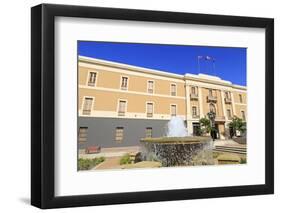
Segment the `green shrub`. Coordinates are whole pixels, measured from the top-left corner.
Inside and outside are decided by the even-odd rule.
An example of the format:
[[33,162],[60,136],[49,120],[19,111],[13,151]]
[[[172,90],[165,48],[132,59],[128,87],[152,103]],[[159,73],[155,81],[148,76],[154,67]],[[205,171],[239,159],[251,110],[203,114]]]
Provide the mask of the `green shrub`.
[[95,158],[93,159],[95,163],[95,165],[97,165],[104,161],[105,159],[105,157],[98,157],[100,158]]
[[246,164],[247,163],[247,159],[245,158],[241,158],[240,164]]
[[87,170],[91,169],[105,160],[105,158],[103,157],[97,157],[99,158],[87,159],[79,158],[78,161],[78,170]]
[[125,154],[125,155],[121,157],[120,161],[120,165],[129,164],[133,163],[132,162],[131,158],[130,160],[130,155],[129,154]]
[[217,152],[213,152],[213,158],[217,158],[221,153]]

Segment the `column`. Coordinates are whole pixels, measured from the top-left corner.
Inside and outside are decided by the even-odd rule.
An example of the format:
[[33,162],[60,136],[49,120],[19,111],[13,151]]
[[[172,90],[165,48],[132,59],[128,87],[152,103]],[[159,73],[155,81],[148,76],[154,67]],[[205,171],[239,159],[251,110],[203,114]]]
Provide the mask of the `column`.
[[231,102],[233,110],[233,116],[236,115],[236,110],[235,105],[233,92],[231,92],[231,98],[232,102]]
[[193,133],[192,123],[191,118],[190,99],[190,88],[187,81],[185,81],[185,85],[186,99],[186,115],[187,131],[189,135],[192,135]]
[[190,103],[190,89],[188,84],[186,80],[185,82],[185,86],[186,98],[186,119],[187,121],[191,119],[191,115],[190,112],[191,114]]
[[222,104],[223,112],[223,116],[226,118],[227,115],[225,114],[227,114],[226,111],[225,103],[224,98],[224,93],[221,89],[221,96]]
[[200,87],[198,87],[198,98],[200,110],[199,108],[200,116],[200,118],[203,118],[204,116],[203,108],[202,93],[202,88]]

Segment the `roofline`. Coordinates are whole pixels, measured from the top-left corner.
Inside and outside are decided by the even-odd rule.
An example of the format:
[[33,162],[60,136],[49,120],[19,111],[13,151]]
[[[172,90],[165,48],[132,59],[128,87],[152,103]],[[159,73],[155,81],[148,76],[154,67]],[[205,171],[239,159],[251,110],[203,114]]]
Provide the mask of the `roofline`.
[[184,76],[183,75],[175,74],[159,70],[158,70],[147,68],[131,65],[126,64],[117,62],[110,61],[99,59],[83,56],[79,56],[79,60],[80,60],[91,63],[96,63],[106,65],[113,67],[124,68],[129,70],[152,74],[157,75],[161,75],[179,79],[183,79]]
[[105,65],[107,66],[120,68],[125,69],[132,71],[137,71],[137,72],[149,74],[161,76],[178,79],[183,80],[190,80],[197,81],[219,85],[231,87],[236,89],[247,90],[247,86],[235,85],[237,84],[232,84],[232,82],[223,80],[216,76],[207,75],[203,74],[198,74],[198,75],[187,73],[183,75],[176,74],[165,71],[147,68],[116,62],[88,57],[79,55],[79,61],[94,64]]

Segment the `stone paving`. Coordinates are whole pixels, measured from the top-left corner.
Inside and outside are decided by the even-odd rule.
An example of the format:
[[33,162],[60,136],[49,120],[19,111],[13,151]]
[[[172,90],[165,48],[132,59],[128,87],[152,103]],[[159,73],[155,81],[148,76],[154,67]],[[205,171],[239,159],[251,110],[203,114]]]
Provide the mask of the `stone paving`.
[[83,153],[83,151],[79,151],[79,158],[88,158],[105,157],[107,158],[112,157],[120,157],[126,154],[127,153],[135,152],[139,152],[140,151],[140,147],[138,146],[131,146],[129,147],[121,147],[105,148],[101,148],[101,152],[100,153],[88,154]]
[[[86,154],[81,150],[79,150],[79,158],[88,158],[105,157],[105,161],[101,163],[91,170],[115,169],[120,169],[124,168],[120,164],[120,160],[123,155],[134,152],[134,153],[139,152],[141,148],[138,146],[131,146],[129,147],[119,147],[105,148],[101,148],[101,152],[100,153],[90,154]],[[215,146],[231,146],[244,147],[247,145],[241,144],[240,144],[232,140],[216,140],[214,143]]]
[[241,147],[245,147],[248,145],[244,144],[240,144],[230,139],[226,140],[215,140],[214,145],[217,146],[234,146]]
[[120,162],[119,164],[121,157],[109,157],[105,159],[105,161],[98,165],[94,168],[92,169],[95,170],[110,169],[121,169]]
[[105,148],[101,148],[101,152],[99,153],[90,154],[86,154],[81,150],[79,150],[79,158],[90,159],[100,157],[105,157],[105,161],[101,163],[92,169],[93,170],[113,169],[121,169],[120,160],[122,156],[128,153],[137,152],[141,151],[139,146],[131,146],[129,147],[119,147]]

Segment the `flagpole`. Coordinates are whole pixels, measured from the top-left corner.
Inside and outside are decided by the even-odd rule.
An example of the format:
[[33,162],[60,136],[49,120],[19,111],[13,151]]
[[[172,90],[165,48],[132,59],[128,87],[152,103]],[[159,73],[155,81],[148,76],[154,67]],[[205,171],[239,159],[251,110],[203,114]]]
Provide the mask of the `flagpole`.
[[200,73],[200,69],[199,56],[197,56],[198,66],[198,75]]
[[215,59],[214,58],[212,59],[213,65],[213,71],[216,77],[215,63]]

